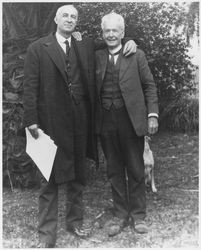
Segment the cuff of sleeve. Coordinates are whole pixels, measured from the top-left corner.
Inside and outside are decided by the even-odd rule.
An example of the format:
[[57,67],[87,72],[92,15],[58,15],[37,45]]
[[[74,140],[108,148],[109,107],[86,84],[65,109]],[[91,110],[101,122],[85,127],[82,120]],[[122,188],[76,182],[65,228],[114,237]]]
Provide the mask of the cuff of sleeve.
[[156,113],[149,113],[148,115],[148,119],[150,117],[154,117],[158,118],[158,114]]

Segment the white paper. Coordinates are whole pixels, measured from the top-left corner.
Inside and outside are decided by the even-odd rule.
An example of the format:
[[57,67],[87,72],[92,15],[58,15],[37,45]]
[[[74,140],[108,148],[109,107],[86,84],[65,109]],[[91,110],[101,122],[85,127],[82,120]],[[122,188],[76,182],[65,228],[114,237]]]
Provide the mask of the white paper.
[[31,135],[27,127],[26,130],[26,137],[27,141],[26,146],[26,151],[29,156],[30,156],[37,166],[47,181],[49,181],[49,180],[53,165],[57,149],[57,146],[55,145],[53,140],[40,129],[38,129],[39,135],[38,139],[34,139]]

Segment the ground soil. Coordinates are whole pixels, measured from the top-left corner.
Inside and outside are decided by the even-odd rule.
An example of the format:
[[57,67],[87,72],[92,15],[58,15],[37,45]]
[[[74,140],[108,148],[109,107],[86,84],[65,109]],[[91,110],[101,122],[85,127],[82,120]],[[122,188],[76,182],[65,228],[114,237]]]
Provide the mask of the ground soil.
[[[62,185],[59,190],[59,214],[58,233],[56,247],[61,248],[65,248],[80,247],[85,248],[108,247],[137,248],[188,247],[186,248],[198,247],[198,224],[199,220],[198,213],[198,198],[199,194],[198,189],[198,134],[189,135],[185,134],[174,134],[162,132],[152,138],[151,146],[155,159],[155,174],[156,184],[158,191],[155,195],[147,188],[147,215],[146,220],[149,227],[149,234],[142,235],[136,234],[130,226],[126,227],[119,235],[112,237],[107,237],[107,230],[104,225],[110,217],[110,211],[112,204],[110,186],[105,173],[105,161],[103,156],[100,157],[100,168],[97,172],[93,169],[92,164],[88,164],[88,176],[89,181],[84,193],[85,217],[85,227],[91,227],[92,232],[89,238],[81,240],[69,235],[65,230],[65,189]],[[26,189],[24,190],[16,189],[12,192],[8,188],[3,190],[3,248],[28,248],[35,247],[38,240],[37,235],[37,218],[39,189]]]

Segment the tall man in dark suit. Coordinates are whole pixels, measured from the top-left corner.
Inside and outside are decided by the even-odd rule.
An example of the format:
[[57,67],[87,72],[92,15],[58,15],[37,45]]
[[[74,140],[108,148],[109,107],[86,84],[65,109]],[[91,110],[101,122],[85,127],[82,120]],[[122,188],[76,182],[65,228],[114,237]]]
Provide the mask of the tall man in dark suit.
[[110,13],[102,18],[102,25],[103,37],[109,48],[96,52],[96,78],[98,102],[97,105],[97,131],[100,135],[102,146],[107,162],[107,169],[108,177],[111,183],[114,209],[114,219],[107,223],[109,236],[113,236],[120,233],[130,217],[132,220],[132,224],[136,232],[141,233],[145,233],[149,230],[144,220],[146,213],[145,190],[143,155],[144,145],[144,136],[147,132],[147,128],[150,134],[154,134],[158,128],[158,105],[157,90],[145,56],[142,50],[137,49],[136,53],[128,57],[122,57],[122,49],[121,40],[124,36],[124,20],[122,16],[115,13]]
[[56,33],[51,34],[38,40],[30,45],[28,49],[24,69],[24,124],[29,130],[34,138],[38,139],[38,127],[51,137],[58,147],[50,179],[45,185],[39,197],[39,232],[40,246],[50,247],[54,247],[56,240],[56,235],[58,215],[58,184],[67,183],[67,195],[66,218],[67,230],[79,236],[85,236],[85,232],[81,228],[83,220],[83,209],[82,198],[83,188],[85,184],[85,165],[86,155],[91,158],[96,160],[97,156],[96,152],[94,130],[94,106],[95,98],[94,91],[95,87],[94,82],[94,52],[95,46],[93,40],[89,39],[85,39],[81,41],[77,41],[71,36],[76,26],[78,18],[78,13],[75,7],[71,5],[64,5],[58,9],[54,20],[57,25],[57,29]]

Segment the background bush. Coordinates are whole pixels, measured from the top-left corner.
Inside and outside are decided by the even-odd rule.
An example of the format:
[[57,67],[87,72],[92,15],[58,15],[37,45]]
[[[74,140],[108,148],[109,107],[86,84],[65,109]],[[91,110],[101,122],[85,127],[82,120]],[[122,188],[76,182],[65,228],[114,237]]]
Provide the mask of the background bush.
[[184,133],[189,132],[194,132],[198,131],[199,123],[199,119],[198,115],[199,111],[199,106],[198,99],[188,98],[178,98],[168,104],[161,116],[160,119],[161,120],[160,125],[162,129],[167,129],[165,130],[180,132]]
[[[100,22],[103,15],[112,11],[122,14],[125,18],[126,22],[126,35],[134,38],[137,43],[145,52],[147,57],[158,88],[160,111],[160,119],[161,129],[167,129],[181,132],[198,131],[198,100],[191,97],[195,94],[196,88],[194,81],[194,75],[195,67],[191,62],[187,53],[189,44],[189,38],[194,34],[199,35],[199,2],[193,2],[188,6],[176,3],[169,3],[165,2],[157,3],[150,3],[146,2],[138,3],[111,2],[99,3],[84,3],[74,3],[79,11],[79,22],[77,30],[81,31],[83,36],[90,36],[96,39],[100,39],[101,35]],[[53,19],[57,8],[65,3],[49,3],[3,3],[3,118],[3,179],[5,185],[26,187],[35,185],[39,179],[33,163],[25,152],[25,139],[21,130],[22,126],[23,105],[22,100],[23,91],[22,87],[23,81],[23,65],[26,54],[27,46],[32,42],[42,36],[47,34],[55,29],[55,25]]]

